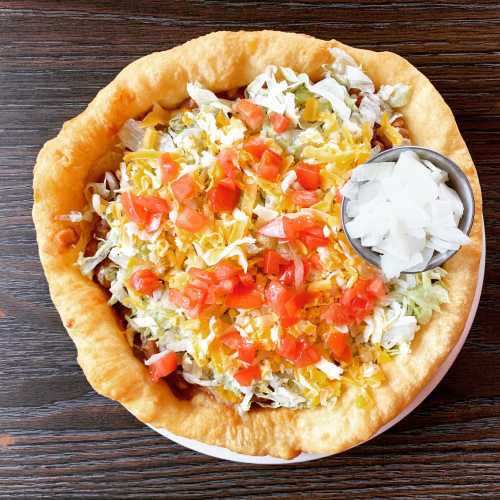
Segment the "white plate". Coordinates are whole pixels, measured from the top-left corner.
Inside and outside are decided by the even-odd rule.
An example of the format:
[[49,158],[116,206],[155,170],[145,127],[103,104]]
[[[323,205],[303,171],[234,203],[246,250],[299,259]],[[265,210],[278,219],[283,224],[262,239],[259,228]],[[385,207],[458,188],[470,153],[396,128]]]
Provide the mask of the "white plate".
[[[468,335],[474,319],[478,306],[484,279],[485,263],[485,241],[483,237],[483,250],[475,295],[471,309],[462,334],[459,340],[433,378],[412,402],[396,417],[381,428],[372,438],[381,434],[396,424],[414,410],[435,388],[445,375],[453,363],[460,351]],[[210,445],[201,442],[176,435],[164,429],[159,429],[149,426],[154,430],[169,439],[183,446],[193,450],[213,457],[237,462],[257,464],[287,464],[311,461],[329,456],[332,454],[316,454],[302,453],[296,457],[290,460],[282,459],[269,456],[255,456],[240,454],[222,447]]]

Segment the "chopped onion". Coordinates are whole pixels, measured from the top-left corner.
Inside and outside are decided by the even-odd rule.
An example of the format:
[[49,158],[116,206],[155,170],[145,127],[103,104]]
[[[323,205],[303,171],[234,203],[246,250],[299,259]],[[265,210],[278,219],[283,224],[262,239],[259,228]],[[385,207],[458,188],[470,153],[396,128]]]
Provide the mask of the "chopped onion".
[[461,199],[455,191],[445,184],[448,176],[429,161],[422,161],[412,151],[404,151],[396,162],[370,163],[359,167],[354,170],[348,183],[340,191],[349,201],[347,208],[347,215],[352,218],[345,226],[347,231],[352,238],[360,238],[363,246],[368,247],[381,255],[381,266],[386,278],[391,279],[406,271],[415,272],[425,268],[435,252],[443,253],[456,250],[462,245],[466,244],[471,240],[457,227],[464,210]]

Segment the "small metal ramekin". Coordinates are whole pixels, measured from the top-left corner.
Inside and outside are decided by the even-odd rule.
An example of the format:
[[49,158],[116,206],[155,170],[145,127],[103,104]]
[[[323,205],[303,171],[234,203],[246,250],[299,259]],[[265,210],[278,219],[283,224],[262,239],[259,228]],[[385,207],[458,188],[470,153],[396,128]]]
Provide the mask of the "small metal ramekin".
[[[466,176],[458,166],[448,158],[437,152],[427,148],[416,146],[407,146],[403,147],[392,148],[384,151],[371,158],[367,163],[382,162],[396,162],[402,152],[409,150],[417,154],[421,160],[427,160],[431,162],[438,168],[447,172],[448,176],[447,185],[456,191],[462,202],[464,207],[464,211],[458,226],[465,234],[469,234],[473,222],[475,209],[473,192],[470,184]],[[342,202],[341,211],[342,227],[349,241],[356,252],[363,258],[376,267],[381,267],[380,259],[380,255],[369,248],[362,245],[360,238],[352,238],[346,229],[346,225],[351,219],[347,214],[347,207],[350,201],[344,198]],[[426,270],[441,266],[459,250],[451,250],[444,253],[439,253],[435,252],[425,269]]]

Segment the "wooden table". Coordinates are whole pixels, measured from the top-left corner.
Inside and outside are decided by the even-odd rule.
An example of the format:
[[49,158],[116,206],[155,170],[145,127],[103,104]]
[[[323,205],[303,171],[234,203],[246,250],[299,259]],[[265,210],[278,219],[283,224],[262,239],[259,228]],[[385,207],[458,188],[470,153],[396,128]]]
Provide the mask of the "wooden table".
[[[500,5],[496,2],[345,2],[333,4],[300,0],[283,2],[206,1],[130,2],[0,1],[0,332],[0,497],[109,497],[128,498],[179,497],[309,496],[346,498],[484,496],[500,496],[500,262],[497,252],[500,242],[500,93]],[[483,188],[488,253],[485,286],[477,318],[462,353],[442,383],[418,409],[391,430],[367,444],[340,455],[309,464],[273,467],[238,464],[214,460],[173,444],[139,423],[124,408],[93,393],[76,363],[75,350],[52,305],[38,259],[34,231],[30,215],[32,170],[36,155],[43,142],[56,134],[63,121],[79,113],[98,91],[125,65],[144,54],[168,48],[210,31],[265,28],[304,32],[323,38],[335,38],[358,47],[394,51],[408,58],[434,82],[454,111],[477,166]]]

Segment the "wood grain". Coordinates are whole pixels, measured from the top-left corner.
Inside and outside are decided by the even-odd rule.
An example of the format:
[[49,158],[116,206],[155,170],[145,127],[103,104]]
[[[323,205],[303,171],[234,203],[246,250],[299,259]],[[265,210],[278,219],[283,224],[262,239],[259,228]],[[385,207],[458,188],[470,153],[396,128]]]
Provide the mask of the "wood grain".
[[[500,334],[500,260],[497,252],[500,242],[500,94],[500,6],[498,2],[311,2],[307,1],[263,2],[178,1],[124,2],[0,1],[0,270],[0,379],[0,497],[51,498],[174,498],[240,497],[395,498],[500,497]],[[63,121],[75,115],[124,65],[147,53],[168,48],[205,33],[222,29],[277,29],[307,33],[322,38],[336,38],[354,46],[399,52],[427,74],[450,104],[477,165],[483,189],[488,246],[486,279],[479,312],[463,351],[442,383],[414,413],[374,441],[335,457],[296,466],[265,467],[217,461],[172,444],[139,423],[120,406],[93,393],[76,363],[75,351],[51,303],[39,262],[30,214],[32,170],[36,154],[44,141],[55,135]]]

